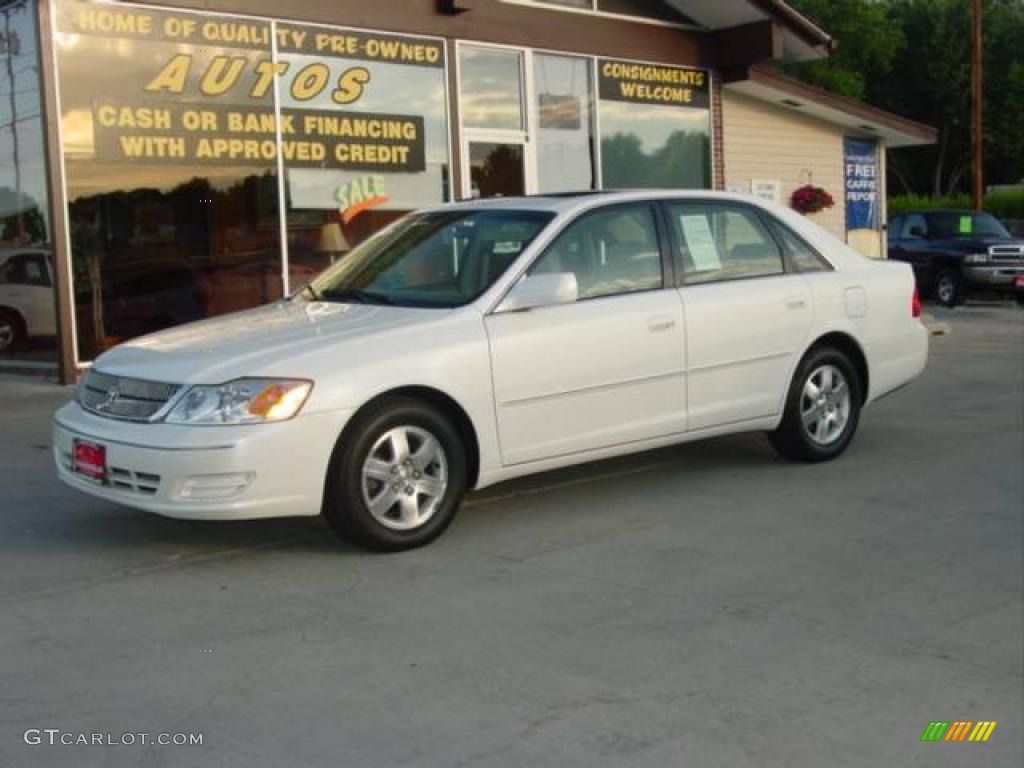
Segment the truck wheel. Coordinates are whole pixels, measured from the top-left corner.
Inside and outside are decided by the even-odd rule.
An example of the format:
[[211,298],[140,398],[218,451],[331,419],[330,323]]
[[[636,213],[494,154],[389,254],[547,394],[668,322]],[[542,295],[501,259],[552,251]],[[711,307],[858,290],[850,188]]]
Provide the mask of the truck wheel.
[[955,307],[962,302],[964,289],[963,280],[959,272],[953,269],[946,269],[939,273],[936,280],[935,289],[935,297],[937,302],[944,307]]
[[19,315],[9,310],[0,309],[0,354],[11,352],[22,347],[27,337],[24,322]]
[[823,346],[811,349],[798,367],[790,386],[782,421],[777,429],[769,435],[772,444],[781,455],[794,460],[808,462],[821,462],[836,458],[847,448],[857,428],[862,401],[861,384],[855,369],[846,355],[835,347]]
[[405,396],[384,399],[358,415],[340,439],[329,466],[323,510],[327,523],[339,536],[365,548],[381,551],[399,551],[423,546],[441,534],[453,519],[468,481],[465,449],[457,430],[445,415],[426,403]]

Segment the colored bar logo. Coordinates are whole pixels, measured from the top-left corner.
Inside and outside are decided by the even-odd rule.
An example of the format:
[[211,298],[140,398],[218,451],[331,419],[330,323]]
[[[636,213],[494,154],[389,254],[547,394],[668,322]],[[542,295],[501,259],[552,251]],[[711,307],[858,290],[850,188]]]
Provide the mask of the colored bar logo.
[[970,741],[975,742],[987,742],[997,724],[997,721],[930,721],[920,739],[923,742],[935,742],[939,741],[954,742]]

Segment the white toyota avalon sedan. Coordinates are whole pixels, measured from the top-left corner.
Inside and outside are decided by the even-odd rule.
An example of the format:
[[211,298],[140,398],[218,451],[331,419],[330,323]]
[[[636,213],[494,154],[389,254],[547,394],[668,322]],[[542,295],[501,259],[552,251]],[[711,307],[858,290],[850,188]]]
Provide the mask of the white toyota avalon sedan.
[[728,433],[765,430],[779,453],[809,462],[834,459],[850,445],[863,407],[912,380],[925,366],[928,348],[913,277],[908,265],[867,259],[791,210],[733,194],[646,191],[505,199],[452,204],[408,215],[370,239],[288,298],[259,308],[138,338],[102,354],[83,377],[74,400],[54,415],[54,453],[59,475],[68,485],[103,499],[178,518],[217,519],[322,515],[339,534],[368,548],[398,550],[424,545],[450,524],[465,491],[552,468]]

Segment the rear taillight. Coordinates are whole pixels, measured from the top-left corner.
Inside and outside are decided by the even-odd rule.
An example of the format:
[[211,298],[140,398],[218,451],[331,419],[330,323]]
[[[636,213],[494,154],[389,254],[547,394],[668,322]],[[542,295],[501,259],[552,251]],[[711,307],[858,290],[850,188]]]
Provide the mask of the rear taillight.
[[912,297],[911,310],[913,318],[920,318],[922,310],[920,295],[915,284]]

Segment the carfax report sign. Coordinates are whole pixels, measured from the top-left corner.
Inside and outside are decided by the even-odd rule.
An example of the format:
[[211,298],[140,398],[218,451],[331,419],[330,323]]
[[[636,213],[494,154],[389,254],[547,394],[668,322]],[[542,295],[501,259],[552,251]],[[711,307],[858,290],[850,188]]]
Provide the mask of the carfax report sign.
[[66,2],[59,5],[58,27],[61,35],[108,39],[113,46],[132,46],[138,55],[132,66],[109,76],[132,78],[129,83],[118,82],[117,98],[96,97],[91,106],[93,157],[100,162],[205,165],[262,165],[276,160],[279,148],[288,169],[417,174],[427,170],[427,127],[423,113],[406,114],[409,100],[396,98],[393,84],[400,79],[416,82],[415,73],[426,74],[444,86],[444,53],[441,41],[411,37],[118,6]]

